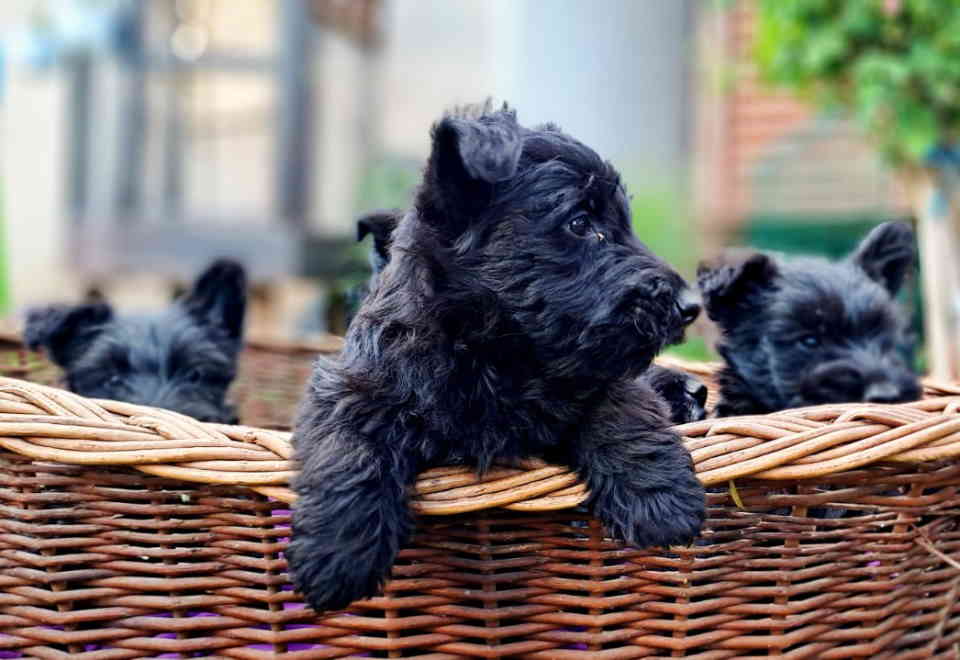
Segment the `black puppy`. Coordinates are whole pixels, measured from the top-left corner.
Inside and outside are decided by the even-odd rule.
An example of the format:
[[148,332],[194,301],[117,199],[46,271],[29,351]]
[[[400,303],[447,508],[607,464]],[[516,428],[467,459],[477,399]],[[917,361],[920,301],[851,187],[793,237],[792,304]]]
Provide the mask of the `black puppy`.
[[[689,374],[657,365],[652,365],[642,376],[664,400],[669,409],[667,413],[674,424],[681,424],[704,419],[706,415],[707,388],[700,380]],[[371,280],[367,285],[354,288],[351,308],[357,310],[369,291],[369,287],[389,261],[389,252],[392,233],[404,213],[398,210],[380,210],[363,215],[357,221],[358,241],[362,241],[368,233],[374,235],[369,254],[371,269]],[[694,302],[690,301],[687,318],[691,324],[698,315]]]
[[415,202],[394,231],[390,259],[350,327],[341,359],[318,361],[293,437],[300,472],[293,483],[298,496],[287,557],[294,583],[316,610],[339,608],[376,593],[414,527],[406,493],[420,471],[434,465],[464,463],[485,471],[495,462],[539,455],[574,467],[590,489],[593,510],[612,535],[640,547],[690,542],[699,532],[705,513],[704,493],[688,453],[670,427],[661,399],[639,377],[662,347],[679,339],[697,310],[681,277],[646,249],[632,233],[627,198],[616,171],[590,149],[550,124],[533,130],[519,126],[512,111],[483,109],[448,115],[432,128],[432,150]]
[[64,369],[68,389],[84,396],[118,400],[173,410],[203,421],[237,423],[236,413],[226,400],[227,391],[235,375],[237,358],[241,346],[246,300],[246,277],[242,266],[231,261],[222,260],[213,264],[196,280],[190,291],[161,313],[150,315],[117,315],[109,304],[101,302],[71,306],[54,306],[31,311],[28,316],[25,332],[26,343],[33,349],[43,348],[54,362]]
[[698,278],[706,311],[723,333],[717,349],[726,362],[720,376],[721,397],[717,415],[760,414],[793,407],[840,402],[871,402],[890,403],[917,400],[921,392],[917,377],[905,358],[905,322],[894,298],[915,263],[915,241],[911,229],[903,223],[887,223],[874,228],[848,259],[836,263],[818,258],[777,259],[764,253],[730,255],[713,265],[701,265]]

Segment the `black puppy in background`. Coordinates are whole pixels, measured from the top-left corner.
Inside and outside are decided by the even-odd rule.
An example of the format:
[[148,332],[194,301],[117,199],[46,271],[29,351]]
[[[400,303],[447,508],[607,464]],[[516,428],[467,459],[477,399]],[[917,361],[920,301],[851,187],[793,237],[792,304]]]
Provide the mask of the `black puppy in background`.
[[241,346],[246,303],[246,277],[243,267],[230,260],[220,260],[213,264],[196,279],[189,291],[160,313],[139,315],[118,314],[105,301],[72,306],[60,305],[33,310],[28,315],[25,331],[26,343],[35,350],[42,347],[51,359],[65,371],[67,388],[86,397],[118,400],[177,411],[202,421],[236,423],[237,415],[226,399],[227,391],[235,376],[238,356]]
[[905,318],[894,299],[914,265],[916,248],[913,232],[905,223],[888,222],[873,229],[847,259],[837,262],[812,257],[781,259],[762,253],[731,253],[712,264],[701,264],[698,279],[707,316],[717,324],[722,334],[717,348],[726,363],[719,376],[721,400],[717,408],[717,415],[762,414],[788,408],[828,403],[863,402],[892,403],[916,400],[922,394],[917,375],[910,366],[904,347],[908,345]]

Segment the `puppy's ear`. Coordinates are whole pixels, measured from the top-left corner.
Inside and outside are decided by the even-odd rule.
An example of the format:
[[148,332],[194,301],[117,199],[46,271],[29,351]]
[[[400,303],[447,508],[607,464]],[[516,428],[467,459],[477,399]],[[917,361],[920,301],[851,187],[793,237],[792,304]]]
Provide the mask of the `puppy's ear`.
[[709,318],[722,326],[728,326],[759,301],[758,297],[772,288],[779,273],[777,265],[769,256],[762,253],[754,253],[747,256],[728,257],[714,263],[701,263],[698,269],[697,278],[705,309]]
[[[484,112],[477,118],[453,116],[445,117],[432,128],[432,150],[425,177],[427,184],[433,189],[430,202],[438,206],[446,222],[452,222],[461,215],[479,211],[490,202],[493,185],[510,178],[516,173],[522,150],[521,130],[516,120],[515,112],[505,107],[497,112]],[[452,227],[456,230],[464,227]]]
[[371,212],[361,216],[357,221],[357,240],[361,241],[369,234],[373,235],[374,249],[385,262],[388,258],[391,234],[403,212],[398,209],[391,209]]
[[242,335],[246,304],[247,291],[245,270],[238,262],[221,258],[210,266],[196,280],[187,294],[177,302],[199,323],[218,328],[225,332],[229,338],[239,340]]
[[24,341],[31,350],[43,348],[54,362],[64,368],[69,368],[72,363],[113,318],[113,309],[107,303],[94,303],[75,306],[52,306],[28,311],[24,334]]
[[889,222],[880,225],[872,230],[862,241],[850,258],[867,276],[882,285],[893,295],[898,292],[915,263],[916,244],[913,231],[907,224],[900,222]]

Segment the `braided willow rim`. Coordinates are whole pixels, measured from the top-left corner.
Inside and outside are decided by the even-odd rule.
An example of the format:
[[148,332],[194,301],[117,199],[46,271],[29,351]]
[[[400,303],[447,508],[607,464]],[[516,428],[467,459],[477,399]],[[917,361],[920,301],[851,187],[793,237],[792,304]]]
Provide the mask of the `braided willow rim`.
[[[204,424],[177,413],[113,401],[87,399],[65,391],[9,378],[0,378],[0,447],[34,460],[86,466],[129,466],[151,475],[188,482],[244,487],[289,504],[296,498],[288,486],[292,473],[290,433],[249,427]],[[933,463],[960,457],[960,390],[953,386],[928,384],[927,393],[935,395],[914,403],[895,405],[853,404],[820,406],[761,416],[707,420],[676,427],[691,454],[700,480],[708,487],[744,478],[771,481],[816,479],[880,463]],[[528,512],[543,512],[575,507],[587,499],[586,489],[569,469],[531,460],[514,466],[500,465],[480,477],[468,466],[434,468],[421,474],[412,491],[412,507],[422,515],[448,515],[499,508]]]
[[[242,423],[260,428],[285,430],[289,428],[311,372],[313,363],[318,355],[339,353],[343,345],[343,338],[331,335],[321,335],[312,339],[293,342],[261,336],[248,337],[239,356],[236,375],[228,398],[235,405]],[[63,375],[59,367],[47,358],[42,351],[32,351],[25,346],[19,326],[15,321],[0,319],[0,375],[52,386],[63,386]]]

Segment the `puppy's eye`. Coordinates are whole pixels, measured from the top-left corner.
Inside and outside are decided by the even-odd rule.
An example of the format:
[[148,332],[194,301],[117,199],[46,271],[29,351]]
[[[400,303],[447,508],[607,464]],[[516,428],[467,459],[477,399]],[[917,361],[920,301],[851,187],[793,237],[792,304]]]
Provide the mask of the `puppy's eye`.
[[585,216],[577,216],[568,223],[569,230],[574,234],[581,237],[586,235],[587,232],[590,227],[590,223]]
[[806,335],[800,339],[800,343],[807,348],[817,348],[820,344],[820,340],[818,336],[814,335]]
[[190,383],[198,383],[202,381],[204,375],[202,369],[198,368],[191,368],[185,375],[185,380]]

